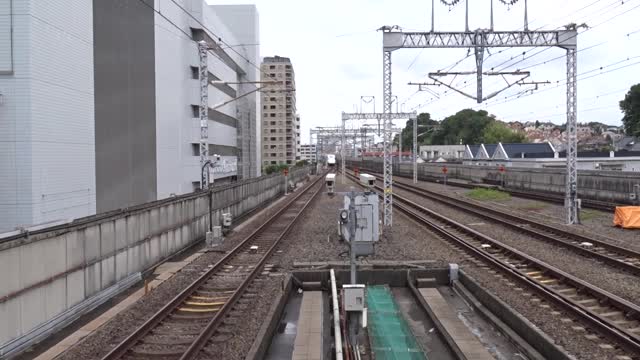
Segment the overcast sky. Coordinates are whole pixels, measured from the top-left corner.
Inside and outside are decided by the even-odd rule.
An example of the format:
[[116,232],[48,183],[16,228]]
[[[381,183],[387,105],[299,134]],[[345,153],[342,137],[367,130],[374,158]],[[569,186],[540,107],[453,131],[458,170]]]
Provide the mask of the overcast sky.
[[[297,104],[301,119],[303,144],[308,142],[310,128],[318,126],[338,126],[342,111],[351,112],[360,107],[360,96],[375,96],[376,111],[382,111],[382,34],[375,30],[384,25],[397,25],[406,31],[428,31],[431,27],[431,0],[334,0],[318,1],[284,0],[255,0],[260,18],[261,56],[290,56],[296,74]],[[621,125],[618,103],[630,86],[640,81],[640,0],[529,0],[529,28],[553,30],[568,23],[585,23],[592,28],[579,35],[578,72],[580,76],[578,91],[579,122],[598,121],[609,124]],[[566,102],[566,66],[563,49],[519,48],[515,49],[490,49],[485,55],[485,71],[493,68],[514,71],[518,69],[531,71],[530,81],[552,81],[553,85],[541,85],[535,94],[519,97],[515,95],[531,87],[513,87],[481,105],[443,87],[430,87],[440,98],[409,85],[408,81],[427,81],[426,74],[449,67],[467,56],[467,49],[401,49],[393,52],[393,94],[398,96],[402,111],[430,112],[435,119],[441,119],[464,108],[485,109],[504,121],[550,121],[560,124],[565,122]],[[464,0],[451,9],[440,1],[436,0],[435,31],[464,31]],[[495,30],[521,30],[524,25],[524,0],[509,8],[495,0]],[[490,0],[469,0],[470,12],[469,21],[471,30],[489,27]],[[470,94],[475,94],[475,76],[471,75],[453,81]],[[484,93],[488,94],[503,87],[504,80],[485,77]],[[456,65],[453,71],[467,71],[476,69],[473,55]],[[213,4],[243,4],[248,0],[208,0]],[[373,111],[373,104],[364,104],[363,111]],[[531,57],[510,66],[524,57]]]

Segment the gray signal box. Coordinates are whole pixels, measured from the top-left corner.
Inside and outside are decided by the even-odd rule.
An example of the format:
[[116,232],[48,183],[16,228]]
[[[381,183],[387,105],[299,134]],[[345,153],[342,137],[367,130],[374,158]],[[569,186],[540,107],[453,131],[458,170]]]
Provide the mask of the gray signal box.
[[[344,196],[344,206],[340,214],[340,233],[344,241],[350,242],[353,238],[355,242],[355,248],[356,256],[374,255],[374,245],[379,239],[379,201],[378,196],[374,193],[356,193],[354,197],[355,219],[355,225],[350,223],[354,217],[349,216],[349,210],[351,203],[351,199],[349,195]],[[355,233],[351,234],[352,228],[355,228]]]

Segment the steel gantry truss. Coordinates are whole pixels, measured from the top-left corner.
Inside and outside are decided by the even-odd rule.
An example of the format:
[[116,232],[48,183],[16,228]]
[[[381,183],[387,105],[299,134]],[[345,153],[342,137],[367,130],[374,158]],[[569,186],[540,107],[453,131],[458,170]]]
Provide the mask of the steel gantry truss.
[[[347,129],[343,136],[343,131],[342,127],[317,127],[310,129],[310,143],[313,143],[314,135],[316,140],[316,145],[321,144],[334,144],[341,143],[342,148],[346,147],[346,143],[349,138],[353,139],[354,146],[360,136],[363,140],[375,140],[375,134],[370,132],[367,136],[368,128],[364,127],[357,129]],[[321,153],[324,149],[320,149]]]
[[[379,125],[383,120],[383,149],[384,153],[383,168],[384,185],[383,208],[383,220],[385,226],[392,226],[393,199],[392,184],[392,152],[391,150],[394,130],[393,127],[393,120],[398,119],[413,119],[414,123],[414,132],[417,127],[417,112],[405,113],[398,112],[394,113],[391,112],[392,105],[391,82],[391,53],[389,50],[387,64],[387,52],[385,52],[385,80],[388,69],[389,83],[385,82],[383,113],[342,113],[342,128],[345,129],[346,121],[353,120],[377,120]],[[341,164],[343,181],[344,183],[345,163],[345,158],[343,150],[341,153]],[[416,149],[417,145],[414,140],[414,153],[413,157],[414,167],[414,172],[417,172],[416,161]],[[414,173],[414,178],[418,176]]]
[[[451,32],[403,32],[396,26],[385,26],[379,29],[383,31],[383,79],[385,139],[386,145],[390,135],[385,130],[391,126],[392,82],[391,53],[396,50],[406,48],[473,48],[477,55],[477,66],[481,66],[483,53],[486,48],[507,47],[558,47],[566,49],[567,54],[567,167],[565,200],[566,220],[567,224],[574,224],[578,221],[577,176],[577,30],[574,23],[564,30],[548,31],[497,31],[481,29],[475,31]],[[385,223],[391,225],[391,209],[387,210],[391,203],[387,203],[387,182],[391,181],[391,163],[387,157],[388,149],[385,144]]]

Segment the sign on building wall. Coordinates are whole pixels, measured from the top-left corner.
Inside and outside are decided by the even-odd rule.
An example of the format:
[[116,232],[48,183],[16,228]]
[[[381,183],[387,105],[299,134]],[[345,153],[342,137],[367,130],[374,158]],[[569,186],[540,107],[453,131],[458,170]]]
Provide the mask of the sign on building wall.
[[0,1],[0,74],[5,73],[10,73],[13,71],[12,56],[13,49],[12,38],[12,9],[11,4],[13,0],[7,1]]
[[228,177],[237,175],[237,157],[233,156],[222,156],[220,161],[217,163],[215,167],[209,169],[210,173],[209,172],[210,179],[216,179]]

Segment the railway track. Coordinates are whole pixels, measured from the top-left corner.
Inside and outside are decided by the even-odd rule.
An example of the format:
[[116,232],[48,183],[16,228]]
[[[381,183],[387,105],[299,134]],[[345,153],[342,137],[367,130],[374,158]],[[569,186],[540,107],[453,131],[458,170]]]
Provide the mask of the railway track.
[[[539,200],[552,203],[560,204],[564,204],[565,199],[562,195],[538,192],[527,191],[504,188],[498,185],[488,184],[476,184],[450,181],[449,183],[451,186],[471,189],[478,188],[498,189],[517,197]],[[615,207],[620,205],[616,203],[589,199],[581,199],[581,207],[597,210],[609,212],[615,211]],[[435,177],[419,175],[419,181],[426,181],[436,183],[441,183],[443,179]],[[373,174],[378,173],[370,169],[360,168],[361,172],[369,172]],[[408,178],[407,176],[399,175],[393,175],[396,177]]]
[[[532,292],[564,309],[568,313],[590,325],[590,330],[602,338],[614,341],[632,354],[640,354],[640,307],[615,295],[603,290],[557,268],[543,262],[453,220],[430,210],[402,196],[394,195],[394,207],[418,223],[428,228],[440,238],[452,244],[456,249],[466,252],[481,262],[507,275]],[[383,189],[376,184],[376,191],[382,195]],[[356,180],[354,176],[348,174],[350,178]],[[585,335],[576,333],[576,337]]]
[[[397,181],[393,182],[394,187],[429,199],[483,218],[546,242],[567,248],[577,253],[597,259],[608,265],[622,269],[636,275],[640,275],[640,252],[635,251],[587,236],[570,232],[559,227],[547,224],[488,207],[466,200],[445,195],[416,186]],[[376,176],[379,181],[382,177]]]
[[285,237],[298,218],[320,191],[323,186],[323,176],[318,176],[314,181],[298,192],[290,195],[285,206],[243,240],[179,294],[171,300],[135,331],[104,356],[102,360],[124,359],[194,359],[199,357],[210,342],[225,342],[234,335],[225,330],[225,322],[236,314],[248,311],[241,305],[260,295],[251,288],[253,282],[259,282],[262,276],[268,276],[267,261],[278,245],[281,239]]

